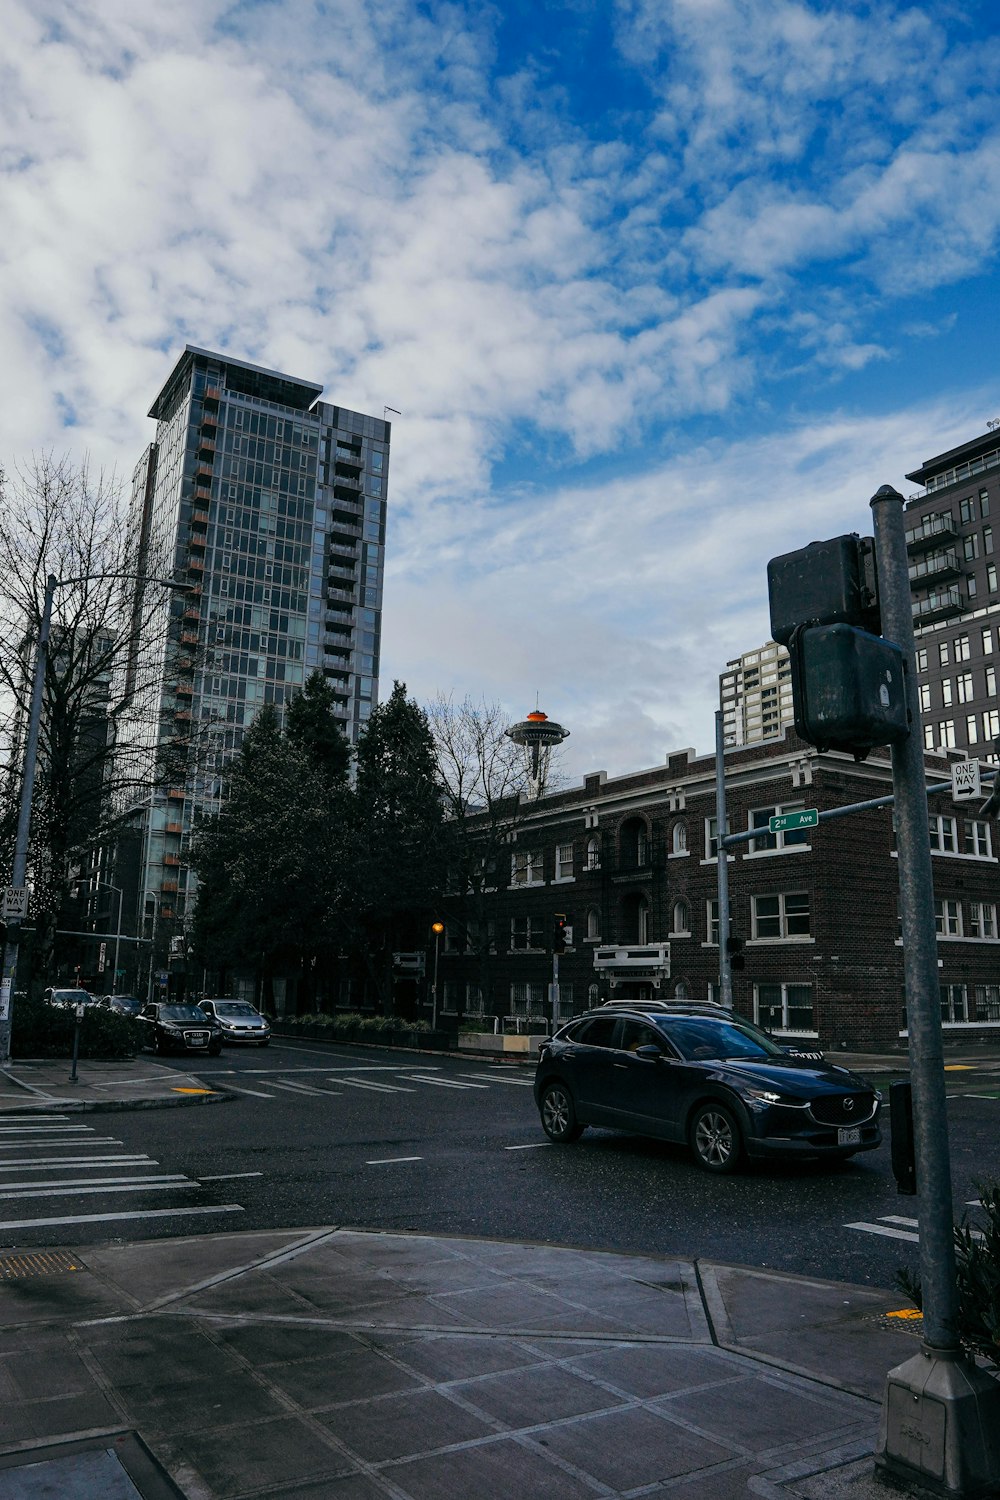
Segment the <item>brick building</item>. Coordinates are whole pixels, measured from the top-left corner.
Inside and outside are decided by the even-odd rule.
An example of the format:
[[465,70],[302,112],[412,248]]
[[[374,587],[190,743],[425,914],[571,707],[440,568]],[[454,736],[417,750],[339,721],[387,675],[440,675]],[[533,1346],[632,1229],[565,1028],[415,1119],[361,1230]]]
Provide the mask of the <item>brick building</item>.
[[[460,893],[450,895],[439,965],[441,1010],[465,1018],[537,1018],[540,1030],[551,1016],[552,932],[557,912],[572,918],[572,943],[560,960],[560,1013],[563,1018],[609,998],[676,997],[704,1000],[717,997],[719,974],[714,757],[687,750],[670,755],[663,766],[611,779],[603,771],[521,808],[507,867],[498,871],[490,918],[472,942],[466,935]],[[771,814],[815,807],[821,811],[891,794],[891,774],[887,751],[859,764],[839,752],[817,752],[789,731],[782,738],[726,751],[728,831],[762,827],[761,837],[728,852],[732,931],[745,939],[745,969],[733,975],[735,1008],[778,1033],[810,1040],[827,1049],[865,1050],[905,1045],[905,1003],[898,912],[898,876],[890,808],[875,809],[781,836],[766,831]],[[931,837],[938,923],[943,1024],[969,1040],[1000,1031],[1000,957],[996,830],[967,804],[953,804],[949,793],[930,798]],[[927,756],[928,782],[948,779],[949,757]]]

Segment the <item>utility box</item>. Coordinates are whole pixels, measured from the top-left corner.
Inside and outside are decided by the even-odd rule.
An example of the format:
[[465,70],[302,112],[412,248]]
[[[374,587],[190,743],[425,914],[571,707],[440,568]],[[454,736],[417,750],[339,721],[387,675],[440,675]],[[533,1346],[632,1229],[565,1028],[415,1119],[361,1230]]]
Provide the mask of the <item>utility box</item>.
[[770,560],[767,571],[772,638],[787,646],[796,626],[835,624],[839,623],[857,626],[876,635],[881,631],[873,540],[853,533],[809,545]]
[[917,1193],[914,1130],[913,1125],[912,1092],[910,1081],[893,1081],[889,1087],[891,1139],[891,1163],[899,1194],[912,1196]]
[[862,758],[876,746],[901,742],[910,732],[903,651],[896,644],[844,623],[800,629],[793,636],[790,649],[795,729],[803,739],[821,749],[841,749]]

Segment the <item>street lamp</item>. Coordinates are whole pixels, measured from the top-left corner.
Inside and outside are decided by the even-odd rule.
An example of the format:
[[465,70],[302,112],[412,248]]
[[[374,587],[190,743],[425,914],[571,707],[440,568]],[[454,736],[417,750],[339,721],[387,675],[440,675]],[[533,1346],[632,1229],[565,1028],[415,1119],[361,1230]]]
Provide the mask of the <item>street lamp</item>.
[[153,902],[153,910],[150,945],[149,963],[146,1000],[148,1004],[152,1002],[153,996],[153,980],[158,922],[160,913],[160,896],[157,892],[146,890],[144,894],[144,908],[143,927],[145,920],[145,905],[149,902]]
[[[25,883],[30,822],[53,601],[56,589],[74,584],[114,579],[139,578],[177,592],[191,592],[194,585],[169,579],[148,578],[144,574],[116,573],[82,575],[61,579],[52,574],[47,575],[38,640],[35,653],[29,721],[26,738],[16,837],[10,884],[14,891],[22,891]],[[0,1066],[9,1062],[13,991],[20,936],[21,916],[15,913],[8,921],[0,986]]]
[[444,924],[438,920],[431,924],[431,929],[435,937],[434,964],[434,972],[432,992],[432,1030],[437,1031],[438,1001],[438,970],[440,937],[444,930]]

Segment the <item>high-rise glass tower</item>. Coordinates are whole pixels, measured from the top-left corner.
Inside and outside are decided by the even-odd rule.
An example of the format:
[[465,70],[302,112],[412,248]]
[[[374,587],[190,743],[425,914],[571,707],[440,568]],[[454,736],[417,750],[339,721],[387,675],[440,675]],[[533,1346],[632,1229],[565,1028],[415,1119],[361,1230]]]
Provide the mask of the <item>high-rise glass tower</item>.
[[[337,714],[352,743],[377,699],[390,423],[319,400],[322,386],[188,345],[150,408],[157,434],[135,469],[131,525],[136,573],[186,580],[191,591],[164,600],[170,624],[154,648],[137,641],[124,693],[144,694],[144,741],[133,752],[149,757],[170,745],[182,770],[141,809],[142,847],[133,857],[138,918],[179,933],[195,887],[185,859],[197,812],[218,807],[223,767],[239,747],[245,730],[264,704],[282,705],[319,668],[334,691]],[[143,649],[159,652],[153,673]]]

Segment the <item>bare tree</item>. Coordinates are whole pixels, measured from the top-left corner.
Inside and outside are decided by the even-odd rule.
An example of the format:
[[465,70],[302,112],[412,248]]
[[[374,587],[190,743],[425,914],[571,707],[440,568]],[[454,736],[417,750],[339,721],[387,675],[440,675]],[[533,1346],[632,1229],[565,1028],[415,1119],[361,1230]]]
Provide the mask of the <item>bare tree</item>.
[[[170,604],[163,590],[139,590],[121,486],[114,476],[92,475],[86,465],[46,455],[10,475],[0,474],[0,728],[7,767],[0,781],[0,869],[9,873],[34,666],[48,576],[58,579],[53,599],[32,813],[29,865],[33,941],[32,972],[36,981],[50,966],[58,916],[86,852],[104,842],[151,786],[176,773],[176,760],[188,752],[183,740],[137,720],[148,717],[154,680],[161,678],[171,645],[170,612],[184,607]],[[150,746],[148,755],[120,754],[120,741]],[[136,682],[135,661],[143,663],[149,682]]]
[[467,698],[456,704],[452,698],[439,695],[427,710],[436,749],[439,775],[448,819],[450,838],[449,885],[459,898],[454,910],[460,929],[453,937],[479,960],[480,987],[484,1005],[490,1001],[490,956],[495,950],[495,926],[500,891],[508,886],[511,847],[527,798],[539,796],[546,786],[533,782],[522,750],[506,734],[510,722],[501,704]]

